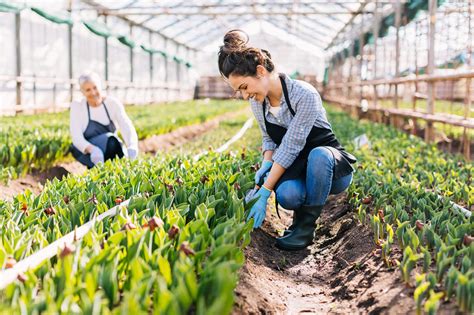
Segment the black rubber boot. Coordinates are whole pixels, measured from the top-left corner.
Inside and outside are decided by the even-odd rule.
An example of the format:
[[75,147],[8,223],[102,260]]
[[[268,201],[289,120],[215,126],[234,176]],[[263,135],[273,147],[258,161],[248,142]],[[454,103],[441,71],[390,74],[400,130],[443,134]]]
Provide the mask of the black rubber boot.
[[321,213],[323,206],[303,206],[298,211],[299,215],[292,233],[291,233],[286,236],[277,239],[277,247],[284,250],[297,250],[304,249],[313,242],[315,228],[316,226],[316,221],[319,217]]
[[301,212],[299,209],[295,209],[293,215],[293,220],[291,225],[283,232],[283,236],[286,236],[290,234],[295,228],[297,224],[297,223],[301,218]]

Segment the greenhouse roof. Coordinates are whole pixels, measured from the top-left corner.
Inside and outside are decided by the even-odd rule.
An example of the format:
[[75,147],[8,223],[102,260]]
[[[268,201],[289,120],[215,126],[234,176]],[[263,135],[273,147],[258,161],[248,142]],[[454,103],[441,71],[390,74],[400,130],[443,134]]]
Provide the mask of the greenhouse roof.
[[371,17],[376,5],[372,1],[352,0],[328,1],[324,0],[307,0],[291,1],[287,0],[267,1],[260,1],[210,0],[204,1],[148,0],[84,0],[75,5],[74,11],[86,11],[95,10],[100,14],[123,17],[137,24],[144,26],[191,48],[200,49],[207,44],[221,38],[227,30],[243,27],[248,24],[257,21],[277,28],[296,36],[314,46],[325,49],[334,43],[334,39],[338,36],[342,38],[346,30],[346,25],[354,22],[359,15]]

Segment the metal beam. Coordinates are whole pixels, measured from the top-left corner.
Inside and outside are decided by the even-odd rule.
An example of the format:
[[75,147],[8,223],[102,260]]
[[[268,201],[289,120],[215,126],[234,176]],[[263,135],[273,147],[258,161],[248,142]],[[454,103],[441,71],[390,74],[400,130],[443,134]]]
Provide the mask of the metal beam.
[[[125,8],[132,9],[151,9],[149,8],[167,9],[179,6],[180,8],[197,9],[225,8],[234,7],[251,7],[258,6],[262,7],[271,6],[293,6],[294,1],[275,2],[274,1],[261,3],[257,3],[253,2],[243,2],[238,4],[232,3],[210,4],[199,5],[191,4],[183,4],[172,6],[161,6],[157,5],[149,6],[131,6]],[[334,4],[341,6],[343,4],[357,4],[371,2],[371,0],[358,0],[360,1],[355,0],[353,1],[340,1]],[[299,5],[309,6],[314,4],[325,5],[329,4],[327,0],[318,1],[300,2],[299,1]],[[78,8],[74,10],[84,11],[91,10],[91,8]],[[116,11],[121,10],[124,8],[110,8],[109,11]],[[387,3],[392,3],[388,0]]]
[[[315,40],[315,38],[311,37],[311,35],[304,33],[296,33],[289,31],[286,29],[277,24],[272,20],[267,19],[263,19],[267,22],[280,29],[281,30],[286,32],[292,35],[304,40],[307,40],[312,43],[310,44],[317,47],[324,48],[318,44]],[[303,34],[305,38],[303,39],[301,35]]]
[[[188,41],[188,45],[189,44],[193,43],[193,46],[198,46],[207,41],[209,41],[209,42],[218,38],[218,34],[220,34],[223,38],[223,34],[225,30],[224,26],[220,26],[210,33],[206,34],[203,38],[197,37],[195,39]],[[233,20],[230,22],[241,21],[241,23],[237,23],[234,27],[234,28],[238,28],[252,20],[252,18],[248,17],[247,19],[243,19],[239,18]],[[197,43],[196,40],[200,40]]]
[[[342,29],[339,30],[337,34],[333,37],[333,39],[330,43],[326,48],[326,50],[334,45],[339,35],[343,33],[348,26],[352,24],[354,20],[358,15],[353,15],[351,19],[344,25]],[[358,11],[362,11],[366,6],[369,3],[365,2],[363,4],[362,2],[358,10]]]
[[303,26],[311,28],[310,30],[313,34],[313,32],[326,38],[328,39],[323,41],[329,43],[331,39],[331,37],[327,34],[329,33],[325,33],[321,31],[320,31],[312,25],[311,26],[303,22],[303,19],[301,19],[300,18],[299,23]]
[[[317,33],[321,35],[326,36],[326,34],[318,32],[317,32],[313,30],[312,29],[310,33],[300,30],[296,31],[298,32],[290,32],[295,36],[300,37],[299,34],[301,34],[305,35],[313,40],[316,40],[320,38],[314,36],[313,32]],[[325,45],[328,41],[329,43],[330,38],[327,39],[329,40],[324,41],[320,41],[324,43],[322,44]],[[322,48],[324,48],[325,47],[318,44],[313,44],[316,46]],[[280,26],[278,26],[279,28],[283,30],[288,31],[287,29],[284,29]],[[266,18],[265,21],[269,22],[268,18],[267,20]],[[274,25],[276,26],[275,23]]]
[[314,16],[323,15],[344,25],[345,21],[335,17],[337,15],[352,15],[352,17],[363,14],[372,14],[372,11],[359,11],[356,13],[335,10],[335,11],[294,11],[290,12],[286,10],[282,11],[273,10],[269,12],[254,12],[253,10],[249,10],[240,12],[224,11],[194,11],[194,12],[179,10],[169,10],[137,11],[128,11],[124,10],[116,12],[106,10],[100,11],[99,9],[99,13],[121,17],[141,15],[159,15],[164,16],[168,15],[193,16],[236,16],[251,15],[255,16],[268,15],[283,15],[288,16],[292,15],[301,16]]
[[187,33],[188,32],[200,27],[205,24],[213,20],[212,18],[207,18],[207,19],[200,21],[196,24],[194,24],[188,27],[186,27],[180,31],[174,34],[169,35],[174,38],[176,38]]
[[[127,22],[131,23],[133,25],[142,27],[147,30],[153,31],[153,32],[157,33],[163,37],[176,43],[176,44],[186,46],[186,44],[185,43],[181,43],[175,40],[168,37],[160,32],[146,26],[140,23],[134,22],[136,21],[131,20],[125,16],[120,16],[120,18],[121,18]],[[95,7],[95,9],[99,14],[101,10],[108,9],[102,5],[97,3],[93,0],[80,0],[87,4]]]

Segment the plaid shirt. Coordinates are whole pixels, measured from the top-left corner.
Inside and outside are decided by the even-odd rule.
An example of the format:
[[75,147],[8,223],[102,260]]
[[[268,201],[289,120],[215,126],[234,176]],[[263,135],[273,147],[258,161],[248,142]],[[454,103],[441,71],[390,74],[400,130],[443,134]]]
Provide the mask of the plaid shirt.
[[326,112],[324,108],[319,94],[314,87],[304,81],[294,80],[285,75],[285,79],[292,108],[296,112],[294,117],[288,109],[284,95],[282,94],[280,104],[281,108],[276,117],[269,112],[270,102],[266,98],[266,104],[265,117],[268,122],[285,127],[287,131],[279,147],[276,145],[267,133],[263,113],[262,104],[254,100],[250,100],[252,110],[257,120],[262,133],[263,140],[262,145],[262,152],[269,150],[274,151],[273,157],[273,161],[285,168],[289,168],[306,144],[306,139],[310,132],[313,126],[332,130],[331,126],[326,117]]

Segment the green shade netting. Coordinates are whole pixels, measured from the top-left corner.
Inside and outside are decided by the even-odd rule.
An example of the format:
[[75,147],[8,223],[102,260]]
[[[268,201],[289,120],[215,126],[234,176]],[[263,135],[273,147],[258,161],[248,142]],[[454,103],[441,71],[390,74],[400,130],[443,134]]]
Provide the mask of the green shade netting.
[[158,53],[159,51],[154,49],[150,47],[148,47],[144,45],[140,45],[141,48],[146,52],[152,54]]
[[131,48],[135,48],[136,44],[133,40],[128,37],[124,35],[120,35],[116,37],[119,41],[121,43]]
[[468,59],[465,53],[463,52],[451,59],[442,64],[441,64],[436,67],[442,69],[444,68],[453,69],[457,68],[462,65],[467,63],[467,59]]
[[183,63],[183,60],[180,58],[176,56],[175,57],[174,55],[173,60],[179,64]]
[[2,1],[0,1],[0,12],[11,13],[18,13],[25,8],[24,6],[20,6],[8,3],[6,3]]
[[354,48],[353,47],[353,52],[352,56],[354,56],[354,57],[360,54],[360,40],[358,39],[356,39],[353,44]]
[[103,23],[97,22],[99,21],[83,21],[83,23],[86,27],[88,29],[93,33],[99,36],[101,36],[107,38],[113,35],[109,28]]
[[31,10],[46,19],[52,22],[59,24],[64,24],[73,25],[73,22],[71,18],[65,14],[51,14],[39,8],[35,7],[31,7]]
[[[404,11],[403,15],[407,18],[405,23],[408,23],[417,17],[418,13],[422,10],[426,10],[425,11],[429,9],[429,4],[428,0],[410,0],[410,1],[406,3],[404,7]],[[438,0],[437,5],[438,7],[442,5],[446,0]]]
[[374,42],[374,38],[373,33],[369,31],[370,32],[365,33],[364,36],[364,43],[367,44],[373,44]]
[[387,36],[389,28],[395,25],[395,13],[393,13],[389,15],[382,19],[379,29],[379,37],[383,37]]
[[164,58],[168,58],[168,54],[166,52],[159,50],[158,53],[160,53]]
[[326,67],[324,71],[323,85],[326,86],[328,84],[329,80],[329,67]]
[[299,71],[297,70],[293,72],[290,76],[290,78],[295,79],[300,75]]

